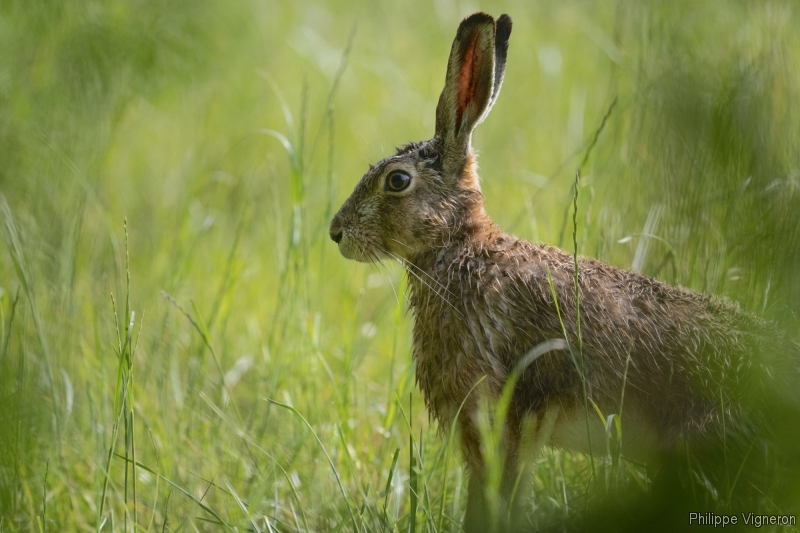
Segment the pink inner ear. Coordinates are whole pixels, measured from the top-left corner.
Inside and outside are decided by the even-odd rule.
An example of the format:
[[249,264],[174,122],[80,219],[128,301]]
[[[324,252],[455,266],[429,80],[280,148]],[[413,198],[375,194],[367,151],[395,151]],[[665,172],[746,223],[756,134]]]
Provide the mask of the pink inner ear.
[[477,52],[478,40],[478,35],[476,31],[462,56],[461,68],[458,80],[458,97],[456,117],[456,133],[460,130],[462,119],[467,106],[473,99],[475,94],[477,79],[475,71],[475,61]]

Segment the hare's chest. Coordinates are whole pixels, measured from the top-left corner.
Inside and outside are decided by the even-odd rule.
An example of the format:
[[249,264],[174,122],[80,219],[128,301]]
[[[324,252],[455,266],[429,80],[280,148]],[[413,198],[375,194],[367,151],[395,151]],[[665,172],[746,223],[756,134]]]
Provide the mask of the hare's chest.
[[[416,376],[429,410],[442,423],[451,423],[460,408],[468,410],[483,392],[498,394],[507,375],[494,348],[498,346],[499,338],[494,338],[491,329],[484,326],[493,322],[489,317],[463,306],[441,304],[424,308],[414,308],[415,322],[413,336],[413,353],[416,364]],[[475,390],[481,381],[480,392]]]

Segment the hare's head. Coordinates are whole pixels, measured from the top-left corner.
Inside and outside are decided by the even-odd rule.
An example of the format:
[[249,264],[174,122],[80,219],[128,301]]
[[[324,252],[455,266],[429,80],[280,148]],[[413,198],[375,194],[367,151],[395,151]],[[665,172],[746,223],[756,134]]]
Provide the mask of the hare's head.
[[436,131],[433,139],[399,148],[396,153],[371,166],[331,222],[330,235],[346,258],[367,262],[386,257],[405,259],[467,237],[487,222],[471,142],[472,131],[486,116],[497,98],[503,78],[512,23],[510,17],[502,15],[496,20],[484,13],[476,13],[462,21],[452,46],[448,63],[445,84],[436,109]]

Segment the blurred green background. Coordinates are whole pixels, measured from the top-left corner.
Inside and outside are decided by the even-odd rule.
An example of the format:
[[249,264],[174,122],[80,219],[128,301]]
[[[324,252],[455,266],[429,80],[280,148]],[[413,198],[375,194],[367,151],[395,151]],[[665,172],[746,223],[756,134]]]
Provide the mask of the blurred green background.
[[[456,449],[430,425],[414,383],[402,273],[398,264],[364,265],[344,260],[327,236],[328,221],[368,166],[406,141],[430,138],[450,44],[460,19],[479,9],[514,19],[504,93],[475,136],[488,211],[501,227],[523,237],[572,249],[571,188],[584,152],[612,102],[617,102],[583,170],[579,187],[578,252],[700,291],[725,296],[797,333],[800,303],[800,6],[794,1],[650,1],[351,2],[87,1],[4,0],[0,5],[0,338],[0,531],[216,531],[224,528],[291,531],[382,530],[457,531],[465,505],[466,477]],[[529,512],[531,524],[550,524],[579,513],[586,498],[587,458],[550,450],[539,459]],[[798,488],[781,500],[800,510]]]

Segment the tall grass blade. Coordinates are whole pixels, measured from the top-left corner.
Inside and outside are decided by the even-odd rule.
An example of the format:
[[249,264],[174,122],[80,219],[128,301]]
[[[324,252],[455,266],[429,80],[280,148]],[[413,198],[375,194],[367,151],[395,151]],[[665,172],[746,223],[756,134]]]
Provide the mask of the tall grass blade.
[[264,401],[290,411],[302,421],[313,435],[325,457],[335,477],[343,497],[344,502],[347,507],[352,523],[354,532],[358,532],[359,528],[351,507],[351,499],[342,482],[340,475],[322,442],[308,421],[292,406],[278,402],[269,398],[263,398]]
[[[202,498],[199,499],[190,492],[168,478],[160,474],[148,466],[141,463],[139,463],[135,466],[153,475],[158,477],[183,494],[199,507],[218,521],[216,523],[223,526],[228,530],[236,532],[236,529],[225,521],[219,514],[207,505],[202,502]],[[130,459],[118,454],[114,454],[120,459],[129,463]]]
[[[235,490],[228,480],[225,480],[225,484],[230,494],[236,502],[239,507],[244,515],[250,522],[252,526],[255,533],[262,533],[255,521],[251,516],[247,505],[240,499]],[[271,526],[268,528],[271,530]],[[268,525],[270,523],[267,521]]]
[[42,359],[48,386],[53,404],[53,417],[56,443],[60,447],[61,437],[60,405],[59,395],[55,388],[52,366],[52,357],[43,321],[37,303],[28,267],[24,256],[23,249],[11,210],[4,195],[0,192],[0,211],[4,218],[4,228],[9,251],[20,283],[29,301],[39,342],[42,350]]

